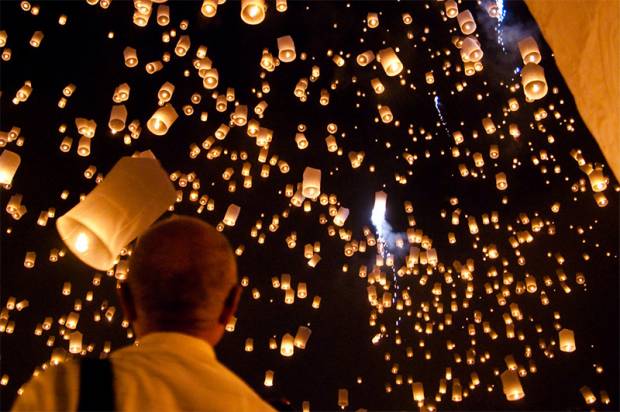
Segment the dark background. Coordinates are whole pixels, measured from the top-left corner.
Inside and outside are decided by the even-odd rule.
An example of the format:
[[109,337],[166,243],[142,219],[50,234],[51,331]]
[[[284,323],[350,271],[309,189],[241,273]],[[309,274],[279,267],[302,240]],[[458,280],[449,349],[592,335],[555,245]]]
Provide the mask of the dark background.
[[[107,11],[80,1],[41,2],[38,17],[22,11],[17,1],[0,1],[0,29],[7,30],[12,59],[1,63],[0,130],[20,126],[25,146],[8,145],[23,158],[11,189],[0,191],[3,209],[12,193],[22,193],[29,212],[18,222],[2,211],[1,304],[11,296],[31,301],[27,310],[10,312],[16,332],[1,335],[1,373],[10,375],[9,385],[1,387],[2,408],[10,407],[18,388],[29,379],[34,368],[49,360],[52,348],[46,346],[47,335],[58,334],[57,318],[72,312],[75,298],[84,301],[79,326],[86,344],[95,343],[94,357],[110,339],[113,349],[129,344],[119,311],[112,322],[91,320],[103,301],[116,305],[114,278],[103,275],[102,286],[92,287],[93,271],[69,254],[57,263],[48,262],[49,249],[63,247],[52,218],[44,228],[35,224],[40,211],[55,207],[59,217],[96,185],[82,174],[91,163],[105,175],[119,158],[139,150],[153,149],[167,171],[197,172],[202,192],[215,199],[216,209],[200,216],[215,225],[232,201],[242,207],[236,226],[225,230],[234,246],[247,245],[239,264],[240,274],[251,278],[242,300],[235,332],[227,334],[217,350],[220,359],[266,397],[283,393],[298,410],[303,400],[310,400],[312,410],[337,410],[337,389],[348,388],[351,409],[416,409],[410,385],[396,386],[389,368],[399,362],[401,375],[423,382],[427,399],[432,399],[447,366],[467,389],[471,371],[477,371],[482,383],[460,403],[450,401],[450,387],[438,408],[445,410],[575,410],[587,408],[578,390],[583,385],[610,393],[611,405],[596,404],[598,409],[618,410],[618,203],[617,184],[609,169],[608,207],[597,208],[588,181],[568,152],[579,147],[588,162],[605,162],[599,148],[583,124],[547,46],[523,3],[507,1],[503,33],[506,51],[497,45],[496,23],[475,2],[459,5],[475,13],[486,69],[470,78],[454,69],[463,65],[450,37],[458,31],[456,19],[442,21],[443,2],[366,2],[290,1],[287,13],[278,13],[271,1],[264,23],[249,27],[239,19],[239,3],[232,0],[221,6],[213,20],[200,15],[200,2],[171,2],[171,25],[162,28],[155,23],[156,4],[147,29],[132,25],[133,3],[115,0]],[[373,265],[374,250],[344,258],[342,242],[317,221],[326,208],[314,203],[310,214],[294,207],[275,233],[267,231],[272,216],[288,207],[288,199],[279,193],[287,183],[300,182],[305,166],[322,168],[322,191],[337,194],[339,202],[352,210],[346,225],[360,241],[363,226],[369,226],[375,190],[389,193],[387,219],[398,233],[408,228],[402,202],[411,199],[417,224],[432,239],[440,260],[450,269],[453,260],[475,259],[474,298],[454,315],[453,327],[436,330],[443,317],[430,310],[435,333],[430,336],[414,332],[415,317],[401,321],[402,346],[393,344],[394,308],[379,317],[375,328],[368,325],[371,308],[366,297],[366,280],[356,276],[360,264]],[[226,113],[216,112],[210,92],[204,90],[191,61],[199,44],[204,44],[220,75],[218,92],[234,86],[237,100],[251,109],[258,101],[251,88],[260,89],[260,55],[265,46],[277,56],[277,36],[292,35],[298,58],[266,75],[272,91],[263,97],[270,104],[260,125],[275,130],[270,152],[289,162],[292,171],[284,175],[273,167],[268,180],[259,177],[258,148],[242,128],[233,128],[221,145],[228,150],[247,151],[252,164],[253,188],[242,188],[241,162],[224,155],[209,162],[204,151],[194,161],[188,157],[190,143],[199,144],[230,116],[231,103]],[[482,246],[495,243],[517,281],[527,273],[537,277],[539,293],[512,295],[507,302],[517,302],[526,317],[516,325],[526,336],[524,341],[506,339],[501,316],[509,307],[498,307],[494,296],[483,293],[487,270],[493,263],[501,273],[501,261],[483,261]],[[514,70],[522,64],[515,42],[529,34],[538,40],[550,91],[542,101],[526,104],[521,89],[512,94],[507,86],[520,82]],[[114,88],[125,81],[131,85],[127,120],[140,119],[143,134],[128,147],[107,128]],[[520,380],[527,396],[519,402],[507,402],[494,369],[505,370],[504,356],[511,354],[525,366],[524,345],[530,345],[539,371]],[[470,342],[465,328],[478,308],[500,336],[494,342],[477,327],[476,352],[490,352],[490,361],[471,366],[456,364],[444,341],[451,338],[463,359]],[[167,80],[177,86],[172,101],[180,116],[166,136],[152,136],[145,123],[157,107],[157,90]],[[556,236],[536,232],[534,242],[518,247],[527,263],[520,267],[507,240],[513,230],[531,229],[516,220],[521,212],[556,225]],[[399,46],[405,87],[374,64],[362,68],[354,62],[358,52]],[[288,359],[268,349],[268,338],[294,332],[306,323],[313,330],[307,348]],[[555,359],[547,359],[538,346],[539,339],[558,341],[552,314],[561,313],[560,325],[575,330],[577,351],[568,355],[554,348]],[[309,297],[290,306],[283,303],[283,292],[272,288],[270,277],[291,272],[294,283],[307,281]],[[89,158],[78,157],[75,117],[95,118],[98,126]],[[176,27],[186,18],[193,45],[184,59],[173,54],[176,38],[162,44],[161,33]],[[435,273],[423,287],[413,275],[398,279],[399,287],[411,290],[414,314],[441,276]],[[308,102],[302,104],[292,93],[298,78],[309,76],[313,64],[320,66],[320,78],[309,86]],[[437,94],[448,131],[461,130],[465,136],[458,159],[450,155],[454,142],[440,123],[433,99]],[[303,260],[303,244],[321,240],[321,263],[312,271]],[[338,124],[338,143],[345,154],[328,153],[323,140],[329,122]],[[470,153],[482,152],[486,163],[477,176],[460,177],[458,163],[474,168]],[[557,283],[555,252],[561,252],[572,293],[566,295]],[[389,104],[400,127],[375,122],[377,104]],[[166,51],[173,55],[161,72],[148,76],[143,67]],[[28,101],[15,107],[10,101],[26,79],[32,81],[33,91]],[[310,147],[300,152],[293,139],[298,123],[307,124]],[[140,64],[131,70],[122,63],[125,46],[137,48]],[[462,213],[459,227],[450,225],[450,197],[458,197]],[[237,191],[230,194],[220,174],[229,166],[234,167]],[[196,91],[204,97],[191,117],[182,114],[182,108]],[[352,54],[343,68],[337,68],[326,54],[328,50]],[[328,106],[318,105],[319,90],[339,81]],[[363,150],[367,155],[361,168],[351,169],[346,153]],[[542,148],[550,154],[546,174],[530,160]],[[251,227],[263,215],[264,246],[249,236]],[[68,82],[78,85],[64,110],[56,106]],[[381,12],[379,28],[363,32],[368,11]],[[499,211],[500,229],[482,225],[481,214]],[[188,188],[175,212],[194,215],[197,204],[188,202]],[[54,327],[39,337],[32,333],[45,316],[54,317]],[[480,229],[478,246],[467,228],[467,214],[476,216]],[[486,136],[479,122],[491,113],[499,132]],[[494,175],[501,170],[508,174],[508,191],[496,191]],[[542,106],[550,115],[541,122],[547,131],[540,132],[532,113]],[[46,33],[40,48],[34,49],[27,44],[35,29]],[[64,154],[57,148],[65,134],[74,137],[73,151]],[[377,97],[369,86],[372,77],[380,77],[387,90]],[[375,347],[370,341],[383,323],[390,335]],[[275,386],[267,391],[262,384],[265,370],[275,370]],[[514,95],[522,108],[503,117],[502,110]],[[23,268],[25,252],[37,251],[35,269]],[[510,122],[518,123],[523,135],[515,140],[506,133]],[[289,250],[283,240],[292,231],[298,232],[297,248]],[[466,283],[454,276],[457,301],[462,302]],[[501,156],[496,162],[488,158],[489,144],[499,144]],[[434,357],[426,362],[418,340],[423,339]],[[247,354],[243,348],[246,337],[254,337],[255,351]],[[405,150],[419,157],[411,167],[401,157]],[[585,178],[586,191],[573,193],[570,186]],[[413,24],[405,27],[400,16],[405,10],[413,15]],[[449,311],[449,285],[443,284],[442,302]],[[65,280],[73,284],[71,297],[60,294]],[[433,69],[436,83],[427,86],[423,74]],[[406,186],[396,183],[393,175],[409,173]],[[574,283],[577,271],[586,274],[586,287]],[[552,303],[542,307],[539,294],[544,288]],[[323,297],[319,311],[310,307],[314,295]],[[575,132],[566,131],[566,119],[575,118]],[[405,359],[405,346],[414,346],[414,359]],[[452,64],[449,77],[440,69],[446,60]],[[252,286],[262,291],[260,300],[251,299]],[[560,201],[561,213],[551,214],[550,205]],[[554,279],[553,287],[543,287],[544,274]],[[462,93],[454,90],[457,81],[468,82]],[[197,118],[202,110],[210,112],[206,124]],[[92,303],[83,299],[88,289],[96,293]],[[61,13],[68,15],[66,26],[56,24]],[[454,231],[458,242],[451,246],[446,237]],[[72,193],[65,202],[59,198],[64,188]],[[592,365],[602,364],[605,372],[598,375]],[[57,130],[63,122],[69,127],[64,135]],[[544,326],[541,335],[534,330],[534,322]],[[68,347],[59,335],[55,345]],[[554,120],[552,105],[562,114]]]

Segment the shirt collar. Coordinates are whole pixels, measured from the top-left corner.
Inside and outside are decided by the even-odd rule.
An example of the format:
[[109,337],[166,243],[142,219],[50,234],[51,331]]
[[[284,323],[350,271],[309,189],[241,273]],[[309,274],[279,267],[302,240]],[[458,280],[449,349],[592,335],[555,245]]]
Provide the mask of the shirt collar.
[[204,354],[208,359],[216,359],[215,351],[209,343],[202,339],[186,334],[175,332],[153,332],[145,335],[139,339],[136,340],[135,344],[138,349],[142,348],[147,349],[151,348],[164,347],[170,350],[182,352],[196,353],[196,352]]

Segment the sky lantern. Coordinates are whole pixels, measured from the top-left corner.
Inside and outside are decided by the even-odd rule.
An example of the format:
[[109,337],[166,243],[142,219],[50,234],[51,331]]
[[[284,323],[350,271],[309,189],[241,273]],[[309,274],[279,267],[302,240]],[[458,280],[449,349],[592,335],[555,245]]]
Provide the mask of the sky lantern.
[[295,46],[293,40],[291,36],[282,36],[277,39],[278,51],[278,57],[282,62],[287,63],[292,62],[296,57]]
[[217,12],[218,1],[216,0],[203,0],[203,2],[201,6],[201,13],[206,17],[210,18],[215,16]]
[[521,80],[526,98],[533,100],[538,100],[542,98],[547,94],[548,88],[543,68],[535,63],[526,63],[521,72]]
[[6,149],[0,154],[0,184],[9,185],[11,184],[14,177],[21,162],[21,158],[19,154]]
[[572,330],[566,328],[559,331],[559,347],[562,352],[574,352],[576,349],[574,333]]
[[447,0],[444,4],[445,11],[446,15],[448,18],[452,18],[457,17],[458,13],[458,6],[456,1],[454,0]]
[[320,184],[321,182],[321,173],[320,169],[310,168],[312,167],[306,167],[303,174],[302,193],[304,197],[311,199],[315,199],[319,196],[321,188]]
[[157,110],[147,122],[147,127],[150,132],[158,136],[162,136],[166,134],[173,123],[177,120],[178,116],[177,112],[171,104],[167,103],[162,107]]
[[469,10],[464,10],[457,15],[457,20],[462,33],[465,35],[469,35],[475,32],[476,28],[476,24],[472,15]]
[[524,64],[532,63],[539,64],[541,60],[541,55],[537,44],[535,40],[532,36],[529,36],[524,38],[518,42],[518,47]]
[[241,19],[246,23],[250,25],[255,25],[260,24],[264,20],[266,11],[266,6],[264,0],[241,0]]
[[504,393],[506,397],[509,401],[516,401],[522,399],[525,395],[522,388],[519,377],[518,372],[515,370],[508,369],[501,374],[501,380]]
[[401,73],[403,69],[403,65],[402,63],[396,54],[393,48],[389,47],[381,50],[378,52],[377,57],[378,62],[380,62],[385,72],[389,76],[396,76]]
[[96,187],[86,198],[57,220],[57,228],[61,237],[69,249],[83,262],[99,270],[107,270],[112,266],[121,249],[138,236],[174,202],[174,192],[167,175],[160,166],[156,159],[145,157],[122,157],[108,174],[103,182]]

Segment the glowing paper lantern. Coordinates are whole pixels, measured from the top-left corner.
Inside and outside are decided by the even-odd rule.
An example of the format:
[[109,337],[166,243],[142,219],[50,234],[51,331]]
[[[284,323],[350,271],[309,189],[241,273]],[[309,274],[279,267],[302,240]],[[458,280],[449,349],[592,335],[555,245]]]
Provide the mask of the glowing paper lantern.
[[377,13],[369,12],[367,15],[367,26],[372,29],[373,29],[379,26],[379,18]]
[[524,92],[526,97],[531,100],[538,100],[544,97],[547,93],[548,87],[544,73],[544,69],[540,66],[534,63],[527,63],[521,71],[521,76]]
[[424,394],[423,383],[421,382],[413,382],[412,387],[413,397],[414,401],[418,402],[422,402],[425,398]]
[[460,28],[463,34],[468,35],[472,34],[476,29],[476,24],[470,11],[469,10],[465,10],[457,15],[457,20]]
[[165,135],[169,129],[179,116],[176,111],[172,105],[168,103],[163,106],[156,111],[147,122],[147,127],[152,134],[159,136]]
[[346,408],[349,404],[348,394],[348,390],[346,389],[338,389],[338,406],[342,409]]
[[132,68],[137,66],[138,62],[137,53],[135,48],[127,47],[126,47],[123,52],[124,60],[126,66]]
[[169,24],[170,20],[170,11],[169,6],[165,5],[159,5],[157,9],[157,21],[158,25],[163,26],[165,26]]
[[455,0],[447,0],[444,4],[446,15],[448,18],[452,18],[457,17],[458,13],[458,6]]
[[333,220],[334,224],[340,227],[342,227],[344,224],[349,215],[349,210],[348,208],[340,207],[338,211]]
[[532,63],[539,64],[541,60],[541,55],[537,44],[534,38],[530,36],[518,41],[518,46],[521,56],[523,60],[524,64]]
[[480,47],[480,43],[475,37],[471,36],[467,36],[463,41],[462,46],[460,50],[461,57],[464,62],[476,62],[480,61],[484,54]]
[[8,150],[4,150],[0,156],[0,184],[9,185],[11,184],[14,176],[21,162],[21,158],[19,154],[13,152]]
[[217,0],[204,0],[201,7],[201,12],[205,17],[209,17],[210,18],[215,16],[216,15],[218,3]]
[[521,385],[518,373],[516,370],[509,370],[511,369],[505,371],[500,375],[504,393],[508,401],[515,401],[521,399],[525,396],[523,389]]
[[240,207],[234,204],[230,204],[227,209],[223,220],[224,224],[228,226],[234,226],[239,215],[240,211]]
[[219,75],[217,69],[213,68],[212,68],[205,70],[205,74],[203,78],[203,87],[204,87],[209,90],[214,89],[217,87],[219,80]]
[[280,352],[282,356],[289,357],[293,355],[294,351],[294,340],[293,336],[287,333],[282,338],[280,348]]
[[[90,153],[91,139],[86,136],[82,136],[79,140],[78,145],[77,152],[79,156],[86,157],[90,155]],[[63,143],[64,145],[64,140]]]
[[576,350],[575,339],[573,331],[569,329],[563,329],[559,331],[559,347],[562,352],[572,352]]
[[181,57],[186,55],[190,47],[191,41],[189,36],[188,35],[184,35],[179,37],[179,39],[175,48],[175,54],[176,54]]
[[296,58],[295,46],[293,40],[291,36],[282,36],[277,39],[278,51],[278,57],[281,61],[286,63],[291,62]]
[[378,111],[382,122],[385,123],[390,123],[393,119],[393,115],[389,106],[385,105],[379,107]]
[[271,370],[267,370],[265,373],[264,384],[266,387],[272,387],[273,385],[274,373],[275,372]]
[[125,128],[125,124],[127,116],[127,110],[125,105],[113,105],[111,110],[109,122],[108,121],[108,126],[111,130],[113,134],[121,131]]
[[175,200],[176,194],[167,174],[156,159],[144,157],[122,157],[101,183],[79,203],[68,212],[57,220],[56,225],[61,237],[70,250],[83,262],[99,270],[106,270],[113,266],[116,258],[122,248],[148,228]]
[[507,188],[508,184],[507,183],[506,173],[500,172],[495,175],[497,189],[502,190],[508,189]]
[[303,196],[310,199],[315,199],[320,195],[321,170],[309,167],[306,167],[303,174],[302,191]]
[[403,69],[403,65],[402,63],[394,51],[392,47],[380,50],[377,55],[377,59],[381,64],[385,72],[389,76],[395,76],[401,73]]
[[251,25],[255,25],[259,24],[263,21],[265,17],[266,7],[264,0],[241,0],[241,19],[246,23]]
[[367,65],[372,62],[375,58],[375,56],[372,50],[368,50],[356,56],[356,60],[357,64],[363,67]]
[[311,334],[311,329],[307,327],[301,325],[298,329],[294,339],[294,346],[299,348],[301,349],[305,349],[306,345]]
[[596,397],[592,391],[588,386],[583,386],[579,389],[583,397],[586,404],[592,404],[596,402]]
[[37,48],[39,47],[44,36],[44,33],[41,31],[35,31],[32,36],[29,42],[29,43],[32,47]]

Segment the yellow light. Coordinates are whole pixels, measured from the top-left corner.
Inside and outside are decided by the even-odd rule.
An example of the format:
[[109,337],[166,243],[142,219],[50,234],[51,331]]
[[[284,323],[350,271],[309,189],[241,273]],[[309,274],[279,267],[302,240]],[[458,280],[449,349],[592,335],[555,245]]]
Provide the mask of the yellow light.
[[76,239],[75,246],[75,247],[78,252],[83,253],[87,251],[89,247],[89,240],[87,235],[83,233],[79,233]]

